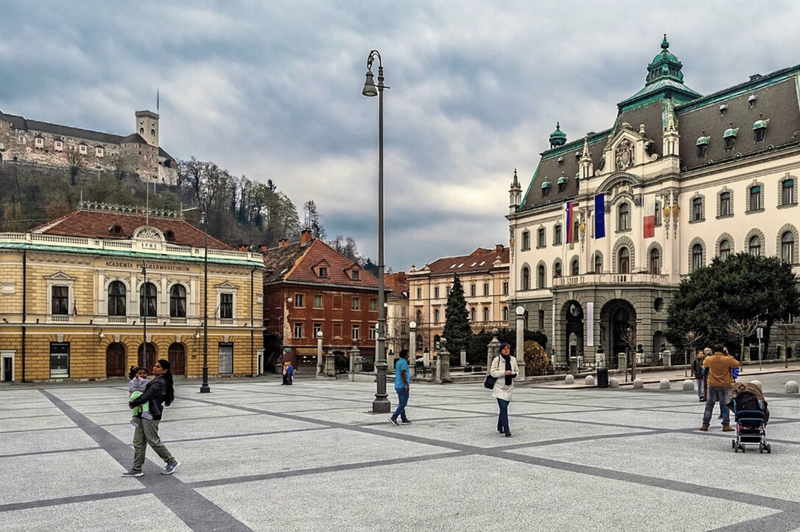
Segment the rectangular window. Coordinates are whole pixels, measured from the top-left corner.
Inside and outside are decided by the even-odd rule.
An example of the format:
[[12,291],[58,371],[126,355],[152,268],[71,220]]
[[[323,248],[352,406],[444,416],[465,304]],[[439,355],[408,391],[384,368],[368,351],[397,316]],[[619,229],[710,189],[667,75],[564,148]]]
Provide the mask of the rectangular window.
[[319,267],[318,272],[319,270],[319,272],[318,276],[321,278],[327,278],[327,267]]
[[233,294],[229,293],[221,293],[220,296],[220,312],[219,316],[223,319],[233,319]]
[[471,284],[470,289],[470,293],[471,297],[475,297],[477,293],[475,284]]
[[360,280],[360,272],[357,270],[353,270],[351,273],[351,280],[356,281]]
[[314,308],[317,309],[322,309],[323,307],[323,296],[321,295],[314,295]]
[[372,325],[371,327],[370,325],[369,336],[370,340],[377,340],[378,336],[377,331],[377,325]]
[[761,186],[753,186],[750,190],[750,198],[749,209],[752,211],[760,210],[761,206]]
[[340,323],[333,323],[333,337],[336,338],[341,338],[342,334],[342,324]]
[[787,179],[782,182],[781,197],[781,205],[789,205],[795,203],[794,198],[794,179]]
[[370,311],[377,311],[378,309],[378,303],[377,299],[371,298],[370,301]]
[[303,324],[300,322],[298,322],[294,324],[294,338],[303,338]]
[[52,298],[51,313],[54,315],[66,315],[69,313],[68,300],[69,291],[67,286],[55,285],[57,286],[52,286]]
[[701,198],[694,198],[692,201],[692,221],[701,221],[703,218],[703,207]]
[[729,216],[731,213],[731,196],[729,192],[724,193],[720,194],[720,216]]
[[360,325],[356,324],[355,324],[353,325],[352,326],[352,340],[357,340],[361,337],[359,335],[360,333]]
[[559,223],[554,228],[554,245],[561,245],[562,241],[562,227]]
[[69,378],[69,364],[70,344],[67,342],[50,342],[50,378]]
[[342,308],[342,296],[338,295],[337,295],[333,297],[333,309],[336,310],[341,310]]
[[295,308],[303,308],[304,306],[304,298],[303,294],[295,294],[294,299],[294,304]]
[[219,343],[219,374],[233,374],[233,343],[229,343]]
[[422,290],[421,288],[417,288],[416,293],[418,301],[422,299]]
[[486,296],[490,295],[489,292],[489,285],[488,283],[484,283],[483,286],[483,295]]
[[352,300],[352,310],[360,310],[360,298],[356,297],[353,297]]
[[434,299],[439,299],[440,297],[440,290],[438,286],[436,287],[434,287]]
[[530,248],[530,235],[529,231],[524,231],[522,234],[522,243],[521,248],[524,252],[524,250],[529,250]]
[[508,295],[509,287],[509,283],[508,281],[504,281],[502,287],[503,285],[503,295]]
[[322,323],[315,323],[313,324],[314,338],[317,338],[319,333],[322,331]]
[[544,228],[539,228],[537,232],[537,248],[541,248],[546,246],[546,233]]

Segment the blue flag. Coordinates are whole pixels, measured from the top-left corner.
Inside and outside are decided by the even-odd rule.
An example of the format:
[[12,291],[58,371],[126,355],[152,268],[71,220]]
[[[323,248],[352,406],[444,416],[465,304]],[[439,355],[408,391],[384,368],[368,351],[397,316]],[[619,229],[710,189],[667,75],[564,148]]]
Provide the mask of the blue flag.
[[595,239],[599,239],[605,237],[605,229],[604,202],[605,194],[600,194],[595,196],[595,205],[594,214],[595,230],[594,235]]

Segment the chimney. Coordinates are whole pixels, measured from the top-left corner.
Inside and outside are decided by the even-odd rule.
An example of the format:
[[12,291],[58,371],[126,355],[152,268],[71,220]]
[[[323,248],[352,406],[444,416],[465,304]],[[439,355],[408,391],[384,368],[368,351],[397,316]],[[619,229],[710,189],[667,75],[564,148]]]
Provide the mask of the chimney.
[[249,246],[245,244],[240,244],[239,249],[240,252],[246,252],[249,250]]
[[504,249],[504,245],[502,244],[496,244],[496,252],[497,254],[501,254],[502,253]]
[[288,244],[288,240],[285,238],[281,238],[278,243],[279,245],[279,247],[286,247]]
[[264,253],[267,251],[268,247],[266,244],[262,244],[258,246],[259,251],[263,254]]
[[306,229],[302,231],[301,236],[301,244],[305,245],[306,244],[312,240],[312,231],[308,229]]

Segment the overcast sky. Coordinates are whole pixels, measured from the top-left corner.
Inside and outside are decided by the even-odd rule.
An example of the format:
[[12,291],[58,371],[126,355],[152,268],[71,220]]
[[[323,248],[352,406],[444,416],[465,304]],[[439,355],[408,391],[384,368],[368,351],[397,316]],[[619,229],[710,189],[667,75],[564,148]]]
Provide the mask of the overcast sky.
[[377,261],[378,101],[361,95],[369,51],[379,49],[385,72],[385,183],[386,265],[397,271],[508,241],[508,191],[515,167],[525,189],[558,120],[569,141],[612,126],[618,103],[643,88],[647,65],[657,53],[664,33],[683,67],[686,85],[704,95],[746,81],[751,74],[765,74],[800,62],[800,1],[641,2],[474,0],[344,0],[182,1],[40,0],[3,2],[0,19],[0,110],[27,118],[123,135],[135,132],[134,110],[156,109],[156,91],[160,90],[161,144],[174,158],[212,161],[236,175],[259,181],[270,179],[301,209],[307,199],[315,200],[329,239],[338,234],[355,237],[361,255]]

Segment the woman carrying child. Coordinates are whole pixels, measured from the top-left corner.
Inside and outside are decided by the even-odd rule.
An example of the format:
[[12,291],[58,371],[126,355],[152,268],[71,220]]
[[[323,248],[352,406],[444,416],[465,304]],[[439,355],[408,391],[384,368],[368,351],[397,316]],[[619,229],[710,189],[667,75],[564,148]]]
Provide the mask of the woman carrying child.
[[[128,386],[129,398],[130,402],[140,397],[146,388],[148,382],[146,369],[141,367],[131,366],[129,373],[130,382]],[[130,423],[135,427],[139,425],[139,416],[145,419],[153,420],[152,416],[149,411],[149,401],[139,406],[138,406],[131,411],[132,416]]]

